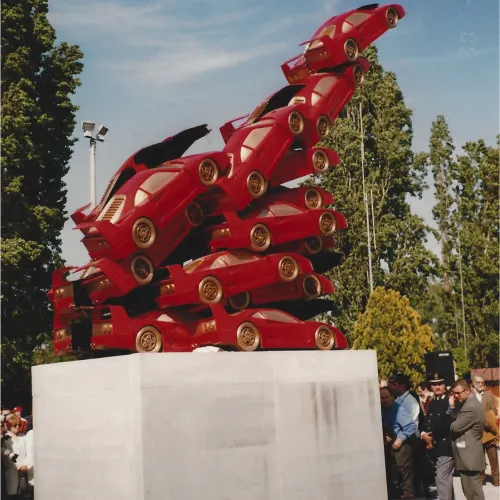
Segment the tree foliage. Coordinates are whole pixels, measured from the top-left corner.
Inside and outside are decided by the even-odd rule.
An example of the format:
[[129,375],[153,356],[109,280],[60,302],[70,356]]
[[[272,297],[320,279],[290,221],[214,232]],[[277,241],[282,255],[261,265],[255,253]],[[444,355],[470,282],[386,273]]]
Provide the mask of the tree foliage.
[[63,178],[68,171],[74,140],[71,136],[75,126],[75,107],[70,100],[80,83],[77,77],[82,70],[82,53],[79,48],[63,42],[56,45],[56,35],[47,18],[48,5],[46,0],[18,0],[2,2],[2,68],[1,83],[2,105],[2,206],[2,379],[4,398],[29,398],[29,375],[33,349],[44,342],[51,330],[52,320],[46,293],[50,284],[51,269],[60,263],[60,235],[65,219],[66,190]]
[[[411,213],[407,196],[422,196],[425,163],[415,162],[411,149],[412,137],[411,110],[407,108],[394,74],[384,70],[378,61],[376,47],[370,46],[364,54],[371,63],[371,68],[365,79],[364,85],[359,88],[336,122],[325,144],[339,153],[341,165],[312,180],[334,193],[337,209],[346,216],[349,222],[349,231],[336,237],[338,246],[350,254],[341,267],[332,270],[331,275],[336,291],[332,298],[335,304],[334,323],[349,333],[358,315],[365,309],[370,292],[368,277],[368,246],[362,173],[364,165],[369,216],[374,285],[392,288],[409,297],[412,304],[417,304],[427,289],[429,277],[433,276],[438,263],[434,254],[425,248],[425,244],[429,230],[421,218]],[[364,163],[362,166],[361,137],[364,145]]]
[[377,287],[370,296],[365,312],[359,315],[354,327],[352,336],[354,349],[375,349],[377,353],[378,366],[380,378],[385,378],[395,373],[404,373],[414,380],[420,379],[425,371],[424,354],[433,350],[434,346],[434,335],[429,325],[422,325],[420,316],[411,306],[408,298],[393,290]]

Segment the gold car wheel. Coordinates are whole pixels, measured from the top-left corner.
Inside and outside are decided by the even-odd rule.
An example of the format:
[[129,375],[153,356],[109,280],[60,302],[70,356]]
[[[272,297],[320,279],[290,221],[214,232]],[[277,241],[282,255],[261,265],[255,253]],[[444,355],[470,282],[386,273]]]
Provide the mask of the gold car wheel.
[[210,276],[206,276],[200,283],[198,288],[200,300],[206,304],[214,304],[219,302],[222,298],[223,294],[223,290],[222,286],[220,282],[217,278]]
[[305,249],[307,254],[312,255],[319,253],[322,249],[323,245],[323,240],[319,237],[309,237],[311,238],[307,238],[304,242]]
[[251,229],[250,236],[250,240],[252,249],[256,251],[262,252],[268,249],[271,244],[271,235],[269,230],[266,225],[261,224],[257,224]]
[[326,115],[322,115],[318,118],[317,125],[317,131],[320,138],[320,139],[324,139],[329,135],[330,131],[330,122],[327,116]]
[[267,188],[267,181],[261,173],[257,171],[251,171],[247,178],[247,187],[250,194],[253,198],[258,198],[262,196],[266,192]]
[[286,256],[279,260],[278,271],[280,279],[286,282],[293,281],[298,276],[299,272],[299,267],[297,262],[292,256]]
[[150,219],[146,218],[139,218],[134,224],[132,230],[132,236],[134,244],[139,248],[145,249],[152,246],[156,238],[156,229],[153,223]]
[[303,284],[303,293],[307,299],[312,299],[316,298],[320,296],[322,292],[322,288],[320,280],[316,276],[312,274],[308,274],[304,279]]
[[238,327],[236,335],[237,339],[237,344],[240,349],[244,351],[253,351],[257,349],[260,343],[260,333],[258,329],[254,324],[249,322],[245,322]]
[[356,86],[363,85],[365,76],[364,71],[361,65],[357,64],[354,69],[353,72],[353,77],[355,85]]
[[336,220],[333,214],[329,212],[324,212],[319,219],[319,223],[320,229],[323,234],[327,236],[331,235],[335,232],[336,226]]
[[154,267],[151,261],[147,257],[143,256],[136,256],[132,261],[131,266],[131,270],[135,280],[140,284],[143,285],[150,283],[152,281],[154,272]]
[[246,291],[232,296],[228,298],[228,303],[233,309],[240,310],[244,310],[249,306],[250,302],[250,292]]
[[322,198],[320,193],[317,189],[313,188],[306,190],[305,197],[305,206],[310,209],[313,209],[321,207],[322,203]]
[[397,24],[399,20],[399,16],[396,9],[393,7],[391,7],[387,9],[386,14],[387,26],[388,24],[389,29],[396,27]]
[[317,348],[321,350],[332,350],[335,345],[335,336],[332,330],[326,326],[320,326],[315,333],[315,343]]
[[318,173],[323,173],[327,171],[330,165],[328,156],[326,152],[322,150],[318,150],[314,152],[312,158],[312,162],[314,171]]
[[304,119],[301,113],[300,113],[296,111],[292,111],[289,116],[288,121],[289,127],[291,132],[295,135],[299,135],[303,132],[304,128]]
[[196,203],[190,203],[187,208],[185,212],[188,222],[192,227],[196,227],[200,225],[203,221],[203,212],[200,206]]
[[160,331],[156,328],[152,326],[146,326],[141,329],[137,334],[135,344],[137,352],[142,353],[156,353],[160,351],[162,346],[162,337]]
[[345,44],[344,45],[344,50],[346,57],[349,62],[353,62],[357,60],[359,55],[359,48],[355,40],[350,38],[351,39],[346,40]]
[[199,168],[199,176],[200,180],[203,185],[208,186],[215,184],[219,176],[219,170],[217,164],[214,160],[210,159],[205,159],[200,163]]

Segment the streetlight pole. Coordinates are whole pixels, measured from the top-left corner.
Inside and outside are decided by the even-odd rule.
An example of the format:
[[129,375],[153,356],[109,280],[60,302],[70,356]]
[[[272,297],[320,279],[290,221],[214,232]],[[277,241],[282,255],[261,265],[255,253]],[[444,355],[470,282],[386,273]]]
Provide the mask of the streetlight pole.
[[90,210],[94,209],[96,205],[96,167],[95,163],[96,145],[96,140],[92,138],[90,140],[90,198],[91,206]]
[[103,125],[101,125],[94,136],[95,122],[84,121],[82,124],[82,129],[84,132],[84,137],[89,139],[90,145],[89,171],[90,175],[90,201],[91,205],[90,210],[94,209],[96,205],[96,162],[95,164],[96,148],[97,142],[104,142],[104,137],[109,129]]

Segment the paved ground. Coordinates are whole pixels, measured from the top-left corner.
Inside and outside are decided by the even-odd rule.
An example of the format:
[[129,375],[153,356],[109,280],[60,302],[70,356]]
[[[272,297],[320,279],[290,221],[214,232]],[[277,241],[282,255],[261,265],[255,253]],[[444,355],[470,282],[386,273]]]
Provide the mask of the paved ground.
[[[500,500],[500,487],[493,487],[491,483],[489,483],[483,487],[484,494],[485,496],[485,500]],[[455,500],[466,500],[466,499],[462,491],[460,479],[459,477],[454,477],[454,486]],[[433,497],[437,500],[437,495]],[[426,500],[422,498],[417,500]]]

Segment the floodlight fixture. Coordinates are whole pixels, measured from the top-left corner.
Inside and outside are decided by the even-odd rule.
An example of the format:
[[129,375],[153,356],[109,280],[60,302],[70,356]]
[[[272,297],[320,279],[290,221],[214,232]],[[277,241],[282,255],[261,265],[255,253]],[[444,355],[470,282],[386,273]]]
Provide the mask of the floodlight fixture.
[[90,132],[91,134],[95,127],[95,122],[83,121],[82,124],[82,129],[85,133],[85,137],[91,137],[86,134],[88,132]]
[[102,125],[101,125],[98,130],[97,132],[98,134],[99,135],[103,137],[105,136],[109,129],[106,126]]
[[92,137],[92,131],[90,130],[86,130],[84,133],[84,137],[91,139]]

